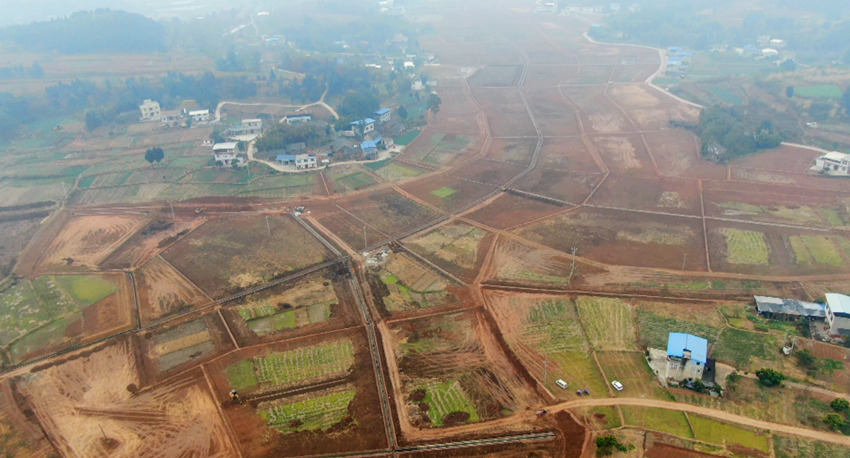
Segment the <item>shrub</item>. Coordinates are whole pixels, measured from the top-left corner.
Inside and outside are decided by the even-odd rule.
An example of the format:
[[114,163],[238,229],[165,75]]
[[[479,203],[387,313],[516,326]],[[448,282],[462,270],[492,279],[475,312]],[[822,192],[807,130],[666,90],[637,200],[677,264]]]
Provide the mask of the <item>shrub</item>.
[[785,375],[782,373],[773,369],[765,368],[756,371],[756,375],[762,385],[767,387],[778,386],[785,379]]
[[841,412],[846,411],[850,408],[850,403],[847,399],[841,398],[835,398],[830,404],[831,408],[837,412]]

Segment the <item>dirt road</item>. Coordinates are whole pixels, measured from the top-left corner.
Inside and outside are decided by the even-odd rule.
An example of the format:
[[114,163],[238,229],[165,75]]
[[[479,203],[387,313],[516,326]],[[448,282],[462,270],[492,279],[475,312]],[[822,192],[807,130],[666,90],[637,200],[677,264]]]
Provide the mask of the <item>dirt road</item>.
[[769,430],[775,433],[788,434],[850,447],[850,437],[837,434],[788,425],[759,420],[701,406],[675,402],[638,398],[598,398],[596,399],[583,399],[565,402],[551,406],[547,408],[550,412],[566,410],[584,407],[607,406],[629,406],[652,407],[685,412],[697,414],[755,428]]

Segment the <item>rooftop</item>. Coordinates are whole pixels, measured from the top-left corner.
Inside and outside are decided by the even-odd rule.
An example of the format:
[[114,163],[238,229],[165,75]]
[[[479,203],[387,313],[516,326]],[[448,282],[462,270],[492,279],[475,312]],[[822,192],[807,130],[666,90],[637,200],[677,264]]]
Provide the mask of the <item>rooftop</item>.
[[826,293],[825,295],[827,303],[831,311],[835,314],[841,314],[850,317],[850,297],[842,294],[832,293]]
[[377,147],[376,142],[367,140],[361,143],[361,149],[365,150],[370,149],[377,149]]
[[371,118],[365,118],[365,119],[352,122],[351,125],[359,125],[364,123],[367,124],[371,124],[375,123],[375,120]]
[[667,355],[682,358],[684,355],[684,351],[690,351],[692,360],[699,363],[705,364],[707,360],[707,355],[708,343],[706,339],[689,334],[681,333],[670,333],[668,338]]
[[392,110],[388,108],[382,108],[375,112],[376,115],[383,115],[388,113]]
[[238,142],[225,142],[221,143],[217,143],[213,146],[213,150],[233,150],[237,148],[238,144]]
[[285,161],[294,161],[296,157],[295,155],[287,154],[276,155],[276,160],[280,162]]
[[848,160],[848,156],[850,156],[850,155],[844,153],[833,151],[823,155],[823,157],[830,160],[837,161]]
[[758,313],[777,313],[781,314],[823,318],[826,316],[824,304],[820,304],[789,299],[761,296],[754,296]]

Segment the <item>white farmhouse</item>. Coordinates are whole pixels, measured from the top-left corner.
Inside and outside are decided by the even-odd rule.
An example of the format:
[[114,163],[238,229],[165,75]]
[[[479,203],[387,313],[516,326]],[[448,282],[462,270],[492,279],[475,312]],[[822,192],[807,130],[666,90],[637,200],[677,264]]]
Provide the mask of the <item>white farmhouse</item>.
[[159,103],[150,99],[146,99],[139,107],[141,114],[140,121],[153,121],[161,119],[161,108]]
[[831,152],[817,158],[814,165],[811,169],[825,174],[839,176],[845,176],[850,175],[850,155],[839,152]]
[[826,321],[829,326],[829,331],[830,335],[839,335],[843,337],[850,337],[850,297],[842,294],[830,293],[825,293],[826,303]]
[[193,110],[188,113],[191,120],[194,123],[208,122],[210,119],[210,113],[208,109],[206,110]]
[[237,152],[238,142],[225,142],[223,143],[218,143],[213,146],[214,157],[216,162],[228,166],[236,164],[237,165],[244,165],[245,161],[245,156]]

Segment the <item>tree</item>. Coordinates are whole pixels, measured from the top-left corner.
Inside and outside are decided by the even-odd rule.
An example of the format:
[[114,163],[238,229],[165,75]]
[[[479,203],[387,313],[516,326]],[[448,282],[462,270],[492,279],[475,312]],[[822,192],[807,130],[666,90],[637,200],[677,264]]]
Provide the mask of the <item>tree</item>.
[[699,380],[694,381],[693,384],[693,390],[699,393],[703,393],[707,388],[703,381],[698,379]]
[[428,110],[429,110],[435,115],[440,111],[441,101],[440,97],[436,92],[432,92],[429,96],[427,103]]
[[408,112],[405,106],[401,104],[397,110],[398,115],[401,119],[406,120],[408,117]]
[[794,86],[792,85],[786,87],[786,96],[789,98],[793,97],[795,90]]
[[341,106],[340,111],[343,116],[348,116],[356,118],[361,118],[370,115],[379,109],[380,105],[380,101],[377,96],[368,91],[359,91],[351,90],[346,93]]
[[812,354],[810,350],[806,349],[807,350],[802,350],[795,353],[795,357],[796,357],[799,365],[807,369],[811,369],[815,368],[816,364],[816,359]]
[[837,412],[841,412],[846,411],[850,408],[850,401],[844,398],[835,398],[830,404],[831,408]]
[[613,435],[607,435],[605,436],[600,436],[595,439],[595,442],[598,449],[597,452],[599,454],[610,455],[614,448],[622,452],[628,452],[629,449],[617,439],[617,437]]
[[85,115],[85,119],[86,131],[91,132],[103,124],[103,119],[99,112],[93,111],[87,111]]
[[824,423],[828,426],[833,429],[840,429],[844,427],[847,423],[845,419],[840,415],[836,413],[828,413],[824,418]]
[[756,375],[763,386],[770,387],[775,386],[779,386],[784,379],[785,379],[785,375],[782,373],[773,369],[767,368],[756,371]]
[[145,153],[145,160],[153,166],[153,162],[159,163],[164,157],[164,153],[162,149],[158,147],[148,149]]

